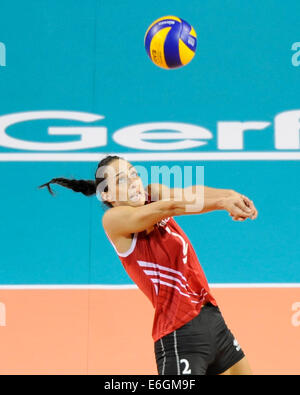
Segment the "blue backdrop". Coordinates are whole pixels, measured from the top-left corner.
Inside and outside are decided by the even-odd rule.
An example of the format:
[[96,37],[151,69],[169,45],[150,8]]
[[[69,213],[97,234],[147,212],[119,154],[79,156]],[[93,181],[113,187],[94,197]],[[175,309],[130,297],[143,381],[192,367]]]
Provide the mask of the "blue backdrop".
[[[264,121],[271,124],[264,129],[245,133],[243,150],[234,150],[241,153],[264,152],[298,154],[300,149],[277,150],[274,143],[274,117],[280,113],[300,109],[300,68],[292,64],[292,44],[300,40],[299,20],[300,4],[298,0],[271,0],[244,2],[237,0],[191,0],[187,3],[179,0],[152,1],[92,0],[31,1],[2,0],[0,6],[0,41],[6,48],[6,65],[0,67],[0,152],[1,192],[0,231],[1,249],[0,284],[124,284],[131,283],[103,232],[101,225],[102,208],[96,198],[87,198],[59,187],[55,198],[36,187],[54,177],[93,178],[96,165],[103,153],[118,152],[132,158],[133,163],[149,166],[155,164],[205,166],[205,183],[210,186],[235,189],[249,196],[260,210],[258,220],[235,223],[223,212],[179,218],[179,222],[190,238],[211,283],[275,283],[300,282],[299,181],[299,160],[279,160],[279,156],[269,160],[200,159],[202,153],[221,153],[217,143],[218,122]],[[90,125],[107,128],[107,142],[99,147],[65,151],[25,149],[7,146],[4,133],[18,140],[45,143],[79,141],[79,136],[48,136],[47,127],[85,126],[82,122],[72,120],[44,119],[20,122],[3,129],[4,115],[31,111],[68,111],[98,114],[105,118]],[[190,22],[198,34],[198,46],[195,59],[185,68],[169,71],[160,69],[152,64],[144,49],[143,40],[146,29],[153,20],[164,15],[176,15]],[[214,136],[205,146],[182,150],[149,151],[122,146],[113,139],[115,131],[123,127],[151,122],[173,122],[193,124],[207,128]],[[138,154],[153,154],[153,161],[144,162]],[[58,154],[63,155],[58,159],[50,155],[42,156],[37,161],[34,154]],[[95,154],[70,159],[70,153]],[[179,153],[191,154],[190,159],[181,160]]]

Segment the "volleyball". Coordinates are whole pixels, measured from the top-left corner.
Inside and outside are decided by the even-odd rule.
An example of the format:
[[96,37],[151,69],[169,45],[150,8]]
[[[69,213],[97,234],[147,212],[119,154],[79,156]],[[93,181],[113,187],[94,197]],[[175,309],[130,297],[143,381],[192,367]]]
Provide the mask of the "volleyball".
[[182,19],[175,16],[165,16],[154,21],[149,27],[146,32],[144,40],[145,48],[152,62],[158,66],[165,69],[175,69],[187,65],[194,58],[197,44],[197,36],[193,27],[187,22]]

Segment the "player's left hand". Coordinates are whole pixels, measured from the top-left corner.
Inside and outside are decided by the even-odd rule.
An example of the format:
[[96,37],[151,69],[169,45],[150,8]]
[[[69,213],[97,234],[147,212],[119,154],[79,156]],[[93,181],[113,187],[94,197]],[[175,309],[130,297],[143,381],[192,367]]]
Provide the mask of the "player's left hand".
[[[252,211],[252,213],[250,217],[249,218],[253,220],[257,218],[258,214],[258,212],[252,200],[251,200],[247,197],[245,195],[241,195],[242,198],[246,206],[250,208]],[[230,215],[234,221],[244,221],[248,218],[237,216],[235,216],[230,214]]]

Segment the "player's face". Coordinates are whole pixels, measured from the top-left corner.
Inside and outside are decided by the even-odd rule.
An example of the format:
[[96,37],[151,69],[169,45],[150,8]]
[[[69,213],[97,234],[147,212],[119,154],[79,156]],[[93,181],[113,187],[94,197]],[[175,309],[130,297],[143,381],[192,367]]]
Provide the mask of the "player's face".
[[109,164],[109,171],[107,177],[108,194],[104,197],[111,202],[113,206],[128,205],[136,207],[141,206],[145,204],[146,196],[142,181],[133,165],[128,162],[124,160],[119,159],[115,160]]

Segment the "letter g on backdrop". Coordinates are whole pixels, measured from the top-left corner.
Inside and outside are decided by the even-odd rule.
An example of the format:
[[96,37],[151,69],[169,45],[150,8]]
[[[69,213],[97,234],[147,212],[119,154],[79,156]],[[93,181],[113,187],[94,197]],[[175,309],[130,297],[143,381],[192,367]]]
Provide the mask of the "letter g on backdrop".
[[28,121],[50,119],[60,119],[84,122],[85,123],[90,123],[98,121],[104,118],[103,116],[82,112],[64,111],[38,111],[34,112],[28,112],[9,114],[0,117],[0,145],[8,148],[39,151],[56,151],[75,150],[99,147],[107,145],[107,129],[104,127],[95,126],[65,127],[48,127],[48,135],[80,135],[80,141],[74,141],[58,143],[46,143],[29,141],[13,138],[6,133],[7,128],[15,124]]

